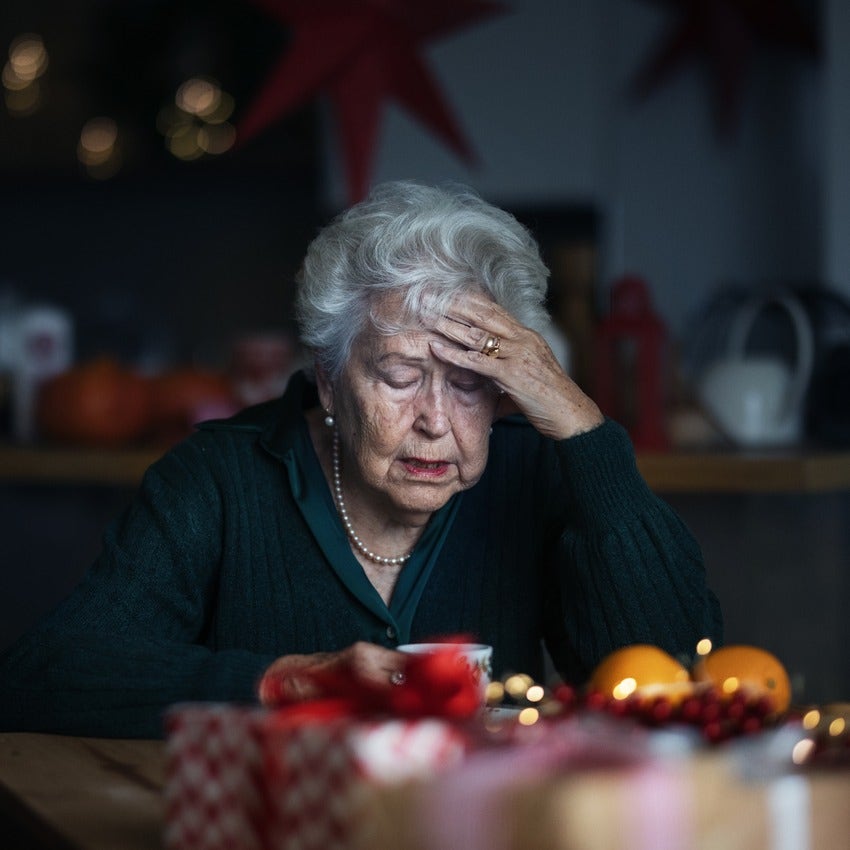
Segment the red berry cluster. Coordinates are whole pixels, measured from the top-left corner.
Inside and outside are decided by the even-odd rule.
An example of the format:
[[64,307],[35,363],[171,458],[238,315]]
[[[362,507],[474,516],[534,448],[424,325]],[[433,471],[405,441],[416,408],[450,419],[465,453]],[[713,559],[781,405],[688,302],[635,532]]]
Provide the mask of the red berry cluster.
[[578,710],[604,712],[617,717],[628,718],[647,726],[654,727],[681,724],[697,728],[706,740],[712,743],[718,743],[736,736],[756,733],[776,722],[777,716],[773,700],[769,696],[740,689],[727,695],[711,685],[696,689],[693,694],[677,701],[665,695],[648,696],[633,695],[624,699],[616,699],[598,691],[581,693],[567,685],[559,685],[552,694],[565,711],[571,713]]

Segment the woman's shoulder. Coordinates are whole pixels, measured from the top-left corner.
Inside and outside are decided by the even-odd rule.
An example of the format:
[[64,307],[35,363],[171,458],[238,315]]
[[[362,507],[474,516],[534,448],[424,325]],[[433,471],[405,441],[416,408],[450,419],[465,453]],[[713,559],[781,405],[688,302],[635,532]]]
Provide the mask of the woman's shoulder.
[[258,462],[262,465],[264,459],[273,464],[272,454],[262,450],[269,434],[279,433],[282,419],[281,410],[283,399],[279,398],[246,408],[227,418],[206,420],[196,424],[193,432],[177,443],[169,447],[147,472],[164,477],[174,482],[189,478],[197,484],[204,479],[231,479],[237,470],[257,472]]
[[244,408],[231,416],[224,418],[205,420],[196,424],[195,428],[199,431],[222,432],[238,432],[261,433],[279,421],[284,398],[280,397]]

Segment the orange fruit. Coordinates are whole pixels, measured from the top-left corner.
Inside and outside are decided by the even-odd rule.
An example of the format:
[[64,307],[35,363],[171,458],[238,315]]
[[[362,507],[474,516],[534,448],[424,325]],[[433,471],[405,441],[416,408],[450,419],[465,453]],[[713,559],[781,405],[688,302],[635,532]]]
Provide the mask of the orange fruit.
[[750,645],[729,645],[713,651],[696,664],[693,671],[693,678],[700,682],[709,682],[726,694],[731,694],[740,689],[757,696],[765,695],[771,697],[776,713],[782,713],[788,708],[791,698],[791,687],[788,673],[778,658],[766,650]]
[[591,689],[619,700],[634,696],[648,698],[665,695],[675,702],[692,693],[693,687],[687,668],[666,652],[658,647],[646,644],[634,644],[616,650],[603,659],[595,669],[589,683]]

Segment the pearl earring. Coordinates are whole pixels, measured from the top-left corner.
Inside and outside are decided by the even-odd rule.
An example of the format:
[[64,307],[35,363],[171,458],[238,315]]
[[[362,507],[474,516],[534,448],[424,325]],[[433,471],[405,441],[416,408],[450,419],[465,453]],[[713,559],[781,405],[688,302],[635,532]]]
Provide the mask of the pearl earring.
[[328,428],[333,428],[335,424],[335,419],[333,415],[328,411],[324,419],[324,423]]

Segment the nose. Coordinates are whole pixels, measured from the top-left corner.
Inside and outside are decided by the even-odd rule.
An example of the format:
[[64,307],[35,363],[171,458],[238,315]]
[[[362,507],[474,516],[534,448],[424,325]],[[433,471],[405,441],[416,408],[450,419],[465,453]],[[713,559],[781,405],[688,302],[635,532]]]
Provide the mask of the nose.
[[450,418],[448,410],[448,400],[444,391],[438,381],[430,380],[417,399],[418,408],[414,426],[422,433],[431,438],[436,439],[446,434],[450,428]]

